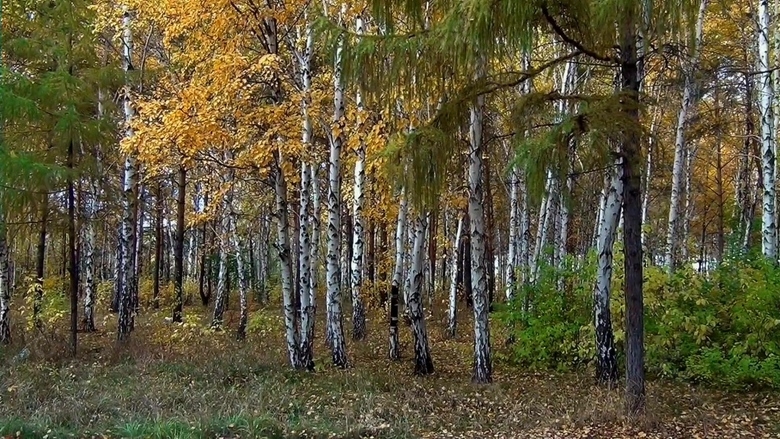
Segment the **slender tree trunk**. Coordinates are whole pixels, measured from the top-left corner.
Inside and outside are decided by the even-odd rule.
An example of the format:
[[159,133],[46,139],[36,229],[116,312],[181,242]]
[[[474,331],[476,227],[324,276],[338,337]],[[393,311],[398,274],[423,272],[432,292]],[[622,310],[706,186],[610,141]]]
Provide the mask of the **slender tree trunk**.
[[[311,289],[311,257],[310,234],[309,226],[310,222],[309,202],[310,198],[311,174],[309,167],[305,161],[301,161],[301,170],[299,216],[300,220],[299,235],[299,268],[300,278],[299,283],[301,315],[300,348],[300,366],[312,371],[314,366],[313,357],[313,344],[308,331],[312,324],[311,319],[313,318],[310,299]],[[304,144],[309,144],[308,132],[304,131]]]
[[[163,237],[162,232],[163,214],[162,191],[162,185],[158,180],[157,191],[157,195],[155,203],[156,218],[155,225],[155,260],[153,278],[153,303],[152,305],[154,309],[159,309],[160,281],[160,275],[162,267],[161,261],[162,253],[162,241]],[[200,288],[202,293],[203,284],[201,279]]]
[[708,0],[701,0],[696,28],[695,41],[694,46],[691,50],[690,60],[684,61],[683,72],[685,79],[681,106],[679,111],[676,131],[675,150],[672,178],[672,184],[666,247],[665,266],[670,270],[675,269],[677,240],[676,234],[679,227],[679,203],[682,186],[684,159],[686,152],[685,130],[691,109],[694,104],[694,76],[698,68],[702,38],[704,14]]
[[459,258],[458,255],[461,242],[461,238],[463,231],[463,227],[464,219],[462,215],[459,218],[453,247],[452,270],[451,275],[452,277],[449,294],[448,321],[448,335],[452,338],[454,338],[456,334],[457,324],[457,292],[459,284],[457,279]]
[[594,323],[596,335],[596,376],[599,383],[612,387],[617,381],[618,369],[615,344],[611,318],[610,303],[612,277],[613,247],[622,204],[623,186],[622,175],[622,160],[618,158],[606,191],[604,195],[604,211],[599,228],[597,249],[598,253],[598,268],[594,296]]
[[223,202],[223,215],[220,221],[220,227],[219,234],[221,238],[218,247],[218,264],[217,290],[215,300],[215,304],[211,327],[218,330],[222,328],[224,317],[224,313],[228,307],[227,298],[229,291],[228,280],[229,274],[229,257],[230,253],[228,245],[225,241],[229,239],[230,227],[230,218],[228,210],[232,201],[232,190],[229,190],[229,194]]
[[276,206],[275,213],[277,225],[278,238],[276,247],[279,255],[281,270],[281,283],[284,311],[287,347],[290,363],[293,368],[300,368],[300,359],[296,334],[296,328],[295,313],[293,301],[293,279],[288,217],[287,186],[283,172],[281,151],[277,150],[275,155],[274,174],[274,182]]
[[10,323],[10,313],[11,289],[9,279],[8,250],[7,243],[7,232],[6,227],[5,214],[0,206],[0,344],[8,344],[11,342]]
[[474,364],[472,381],[479,384],[492,382],[492,370],[489,323],[488,313],[489,309],[486,265],[486,235],[483,205],[484,201],[483,188],[483,165],[482,161],[483,147],[484,96],[479,96],[471,106],[470,113],[469,185],[469,196],[468,205],[470,225],[472,290],[473,298],[474,322]]
[[409,274],[411,287],[408,297],[407,307],[414,336],[415,368],[413,372],[417,375],[428,375],[434,372],[428,341],[422,297],[424,275],[423,270],[423,262],[426,218],[420,213],[415,220],[415,235],[412,253],[413,263]]
[[95,244],[96,242],[95,229],[96,214],[98,206],[97,198],[99,193],[99,187],[96,181],[92,180],[90,186],[90,194],[86,203],[86,212],[84,248],[84,276],[85,280],[84,291],[84,316],[82,320],[82,327],[85,332],[93,332],[97,330],[94,323],[96,287],[94,278],[95,274]]
[[[67,185],[68,236],[69,272],[70,286],[69,290],[70,296],[70,342],[71,354],[75,357],[77,350],[78,310],[79,270],[77,250],[76,209],[76,203],[73,176],[69,173]],[[70,139],[68,149],[67,164],[67,168],[72,171],[74,164],[74,144],[73,139]]]
[[688,263],[689,255],[688,239],[690,235],[690,221],[693,214],[693,208],[694,202],[692,190],[693,168],[694,162],[698,147],[698,145],[693,145],[687,152],[685,159],[685,192],[684,215],[682,222],[682,235],[681,258],[684,263]]
[[[518,266],[518,256],[517,252],[520,247],[520,242],[518,221],[519,207],[518,209],[519,187],[518,168],[514,165],[509,174],[509,189],[510,193],[509,214],[509,224],[508,255],[506,279],[507,279],[505,293],[507,302],[512,301],[516,290],[516,277]],[[459,221],[458,232],[460,234],[461,221]],[[457,236],[456,241],[460,238]]]
[[399,349],[398,326],[398,321],[399,317],[398,308],[399,291],[403,276],[403,269],[405,248],[407,204],[404,188],[402,189],[395,235],[395,245],[396,245],[394,269],[390,294],[390,311],[389,334],[389,358],[397,361],[400,357]]
[[[313,357],[313,348],[314,332],[317,304],[316,299],[319,280],[320,252],[320,190],[318,174],[318,166],[314,165],[309,166],[311,180],[310,178],[311,196],[311,208],[309,212],[309,221],[311,234],[310,255],[309,294],[309,307],[307,310],[308,317],[307,326],[305,325],[306,339],[309,344],[308,350],[312,353],[306,353]],[[303,366],[311,370],[314,367],[313,360]]]
[[[628,412],[634,414],[645,411],[644,334],[643,274],[641,235],[641,153],[639,135],[636,131],[630,130],[623,136],[620,152],[623,158],[624,205],[623,222],[624,258],[625,280],[624,286],[626,305],[626,397]],[[622,84],[622,93],[626,95],[623,111],[629,119],[639,124],[638,94],[640,82],[638,75],[636,37],[635,26],[631,19],[625,18],[621,26],[620,69]]]
[[236,338],[240,341],[245,339],[248,319],[248,301],[247,296],[249,288],[249,284],[245,269],[244,243],[237,229],[237,213],[231,199],[228,213],[229,217],[230,231],[230,245],[236,261],[237,275],[239,295],[239,322],[236,333]]
[[769,37],[770,33],[770,13],[769,0],[758,0],[758,59],[759,109],[761,120],[761,154],[763,187],[762,208],[762,253],[767,258],[777,263],[777,232],[775,207],[776,201],[775,187],[776,169],[776,156],[774,132],[774,116],[773,109],[774,93],[771,74]]
[[185,226],[186,188],[186,170],[183,165],[179,167],[177,185],[177,209],[176,232],[174,247],[174,299],[173,322],[182,322],[183,306],[183,253]]
[[[124,169],[123,194],[123,210],[120,258],[121,262],[120,275],[122,280],[119,301],[119,312],[117,338],[122,342],[127,339],[133,325],[132,290],[133,292],[132,279],[135,270],[135,260],[133,256],[134,244],[134,231],[135,227],[133,215],[135,209],[133,192],[136,185],[136,165],[134,156],[128,155],[125,160]],[[126,9],[123,14],[123,37],[124,55],[123,59],[124,69],[127,75],[133,70],[132,61],[132,46],[133,46],[131,25],[132,21],[131,13]],[[124,112],[126,128],[125,137],[133,137],[133,129],[130,123],[134,117],[134,111],[131,100],[130,85],[126,83],[124,93]]]
[[343,134],[345,120],[344,93],[341,75],[342,69],[341,55],[344,42],[340,40],[337,47],[334,65],[334,110],[333,123],[337,132],[331,139],[330,150],[328,203],[328,243],[327,266],[327,325],[333,363],[338,367],[344,368],[348,366],[343,329],[342,304],[340,287],[341,201],[341,177],[340,173],[341,157],[341,151],[344,140]]
[[[365,241],[363,210],[364,202],[365,168],[366,145],[361,138],[356,151],[357,158],[354,166],[353,217],[352,253],[351,264],[351,287],[353,308],[352,313],[353,327],[352,331],[353,339],[358,340],[364,339],[366,335],[366,320],[365,309],[362,298],[364,245]],[[366,116],[360,93],[358,92],[356,97],[358,125],[362,125]],[[359,16],[356,21],[356,34],[363,34],[363,21]]]
[[[716,180],[718,233],[717,240],[717,260],[719,264],[723,261],[725,249],[725,193],[723,179],[723,142],[724,130],[721,122],[716,129],[716,143],[715,147],[716,153]],[[719,88],[716,88],[715,97],[715,102],[716,120],[721,120],[722,112]]]

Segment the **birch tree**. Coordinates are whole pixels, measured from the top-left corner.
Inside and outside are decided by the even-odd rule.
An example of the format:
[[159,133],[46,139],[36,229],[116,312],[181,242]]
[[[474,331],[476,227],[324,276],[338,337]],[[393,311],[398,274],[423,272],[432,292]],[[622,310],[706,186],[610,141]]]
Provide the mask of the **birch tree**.
[[449,294],[448,317],[448,321],[447,332],[450,337],[454,338],[456,333],[457,325],[457,297],[458,283],[457,279],[458,269],[458,253],[461,243],[461,237],[463,230],[463,224],[464,220],[463,215],[459,215],[459,216],[455,238],[453,245],[453,252],[451,264],[451,280]]
[[684,82],[681,106],[679,111],[675,139],[675,146],[674,163],[672,173],[672,183],[666,243],[665,266],[671,271],[674,267],[675,250],[677,245],[676,234],[678,229],[680,196],[683,182],[683,168],[686,151],[685,131],[690,112],[694,102],[694,76],[698,68],[701,49],[704,17],[708,0],[700,0],[695,33],[695,41],[690,50],[690,57],[683,62],[683,69]]
[[610,171],[611,175],[608,186],[603,196],[603,212],[599,225],[597,248],[598,254],[598,268],[594,294],[593,312],[596,337],[596,378],[601,383],[612,387],[617,381],[618,369],[615,344],[611,318],[610,303],[612,277],[613,247],[621,210],[623,190],[622,173],[622,158],[615,161],[615,169]]
[[[120,341],[127,340],[134,320],[131,298],[132,292],[132,278],[135,271],[134,244],[135,235],[134,206],[133,192],[136,185],[136,162],[132,154],[127,154],[124,165],[123,190],[123,212],[120,245],[120,272],[122,288],[119,297],[119,313],[117,337]],[[123,47],[123,67],[127,76],[133,70],[132,59],[133,41],[131,12],[125,8],[122,21],[123,35],[122,39]],[[125,124],[125,138],[133,137],[133,129],[131,125],[134,115],[131,97],[131,87],[128,81],[125,85],[123,93],[123,105]]]
[[341,56],[344,42],[342,38],[338,45],[334,62],[334,104],[333,125],[330,146],[328,203],[328,243],[327,266],[327,332],[332,354],[333,365],[344,368],[348,366],[344,336],[340,284],[341,205],[341,176],[340,172],[341,162],[341,151],[344,140],[344,91],[342,77],[342,67]]
[[[483,198],[483,168],[482,155],[484,151],[483,142],[484,104],[484,96],[478,96],[470,108],[469,153],[469,196],[468,205],[470,224],[472,288],[474,316],[474,367],[472,380],[477,383],[488,383],[492,381],[492,366],[490,354],[490,335],[488,317],[488,309],[485,252],[486,239],[484,217]],[[480,63],[478,69],[478,77],[484,75],[484,65]]]
[[759,102],[761,145],[761,162],[763,185],[762,210],[762,251],[764,256],[774,262],[777,258],[777,234],[775,206],[776,202],[775,184],[776,174],[776,158],[773,103],[774,97],[770,59],[770,9],[769,0],[758,0],[758,71],[757,75]]
[[[366,334],[366,316],[361,294],[363,279],[364,237],[364,222],[363,215],[366,147],[362,137],[355,152],[357,157],[354,170],[353,229],[351,271],[351,283],[353,310],[353,328],[352,335],[355,340],[362,340]],[[359,91],[356,97],[358,125],[362,124],[365,114],[361,95]],[[363,34],[363,20],[359,16],[356,20],[356,31],[358,35]]]
[[407,203],[404,189],[401,189],[400,202],[396,224],[395,241],[395,253],[393,274],[390,293],[389,344],[389,358],[397,361],[400,357],[399,348],[398,325],[399,314],[398,310],[399,292],[403,278],[403,268],[404,262],[407,215]]
[[422,295],[424,277],[423,268],[424,243],[425,239],[426,219],[422,214],[418,214],[414,222],[414,243],[412,251],[412,265],[409,275],[411,288],[408,295],[407,307],[414,337],[415,367],[413,372],[417,375],[427,375],[433,373],[434,369],[429,347],[423,306]]

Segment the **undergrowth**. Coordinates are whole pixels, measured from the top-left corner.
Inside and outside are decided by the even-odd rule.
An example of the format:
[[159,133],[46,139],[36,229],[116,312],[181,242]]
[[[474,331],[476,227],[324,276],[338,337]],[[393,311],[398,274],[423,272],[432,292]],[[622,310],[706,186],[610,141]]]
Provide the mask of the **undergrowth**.
[[[780,292],[776,289],[780,282],[780,268],[760,258],[742,257],[725,261],[710,273],[700,273],[687,266],[670,273],[659,267],[646,267],[644,288],[646,365],[649,375],[659,377],[734,389],[780,388]],[[521,287],[514,302],[502,308],[497,316],[511,331],[514,343],[505,360],[537,370],[573,370],[591,365],[595,352],[595,338],[592,320],[592,298],[597,268],[594,254],[583,261],[568,260],[563,270],[542,265],[536,284]],[[619,357],[623,356],[625,310],[623,296],[623,274],[622,253],[616,252],[612,285],[611,307],[613,328]]]

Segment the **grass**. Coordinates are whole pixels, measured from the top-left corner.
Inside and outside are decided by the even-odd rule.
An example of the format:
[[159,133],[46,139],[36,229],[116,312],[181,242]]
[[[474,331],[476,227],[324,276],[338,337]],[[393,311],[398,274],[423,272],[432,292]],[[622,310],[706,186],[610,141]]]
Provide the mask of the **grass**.
[[[79,355],[74,359],[67,355],[67,335],[60,329],[38,334],[15,332],[15,344],[0,351],[0,434],[33,438],[76,437],[175,438],[254,437],[287,438],[540,437],[634,437],[640,430],[650,437],[692,437],[696,434],[729,436],[730,427],[762,437],[777,426],[780,397],[769,393],[731,394],[714,390],[652,381],[648,388],[650,416],[630,423],[622,414],[622,393],[594,387],[590,374],[531,374],[497,362],[493,385],[477,386],[469,384],[471,360],[468,315],[461,325],[461,337],[455,340],[445,339],[441,317],[435,315],[428,321],[436,374],[421,379],[412,376],[411,336],[405,327],[402,331],[402,352],[407,356],[398,363],[386,360],[386,330],[382,311],[371,311],[368,340],[348,343],[352,369],[342,370],[332,367],[322,339],[316,340],[316,373],[295,372],[288,368],[278,309],[255,310],[252,317],[258,322],[245,342],[236,342],[230,331],[216,332],[205,331],[209,315],[199,307],[187,308],[187,325],[166,324],[164,313],[142,312],[130,342],[121,346],[114,343],[114,316],[107,316],[101,332],[81,335]],[[31,352],[23,362],[15,357],[23,347]],[[230,312],[225,327],[235,327],[237,316]],[[494,340],[501,340],[500,328],[494,328]],[[325,327],[320,312],[317,330]],[[494,348],[499,352],[504,348],[494,341]],[[51,325],[61,329],[64,322]]]

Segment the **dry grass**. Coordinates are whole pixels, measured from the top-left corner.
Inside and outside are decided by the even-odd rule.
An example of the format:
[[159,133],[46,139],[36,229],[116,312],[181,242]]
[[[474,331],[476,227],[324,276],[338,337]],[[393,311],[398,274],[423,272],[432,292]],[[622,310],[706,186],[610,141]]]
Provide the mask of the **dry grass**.
[[[23,437],[54,437],[102,435],[113,437],[386,437],[645,437],[732,437],[730,430],[746,437],[772,437],[777,420],[778,395],[763,394],[732,394],[665,383],[650,383],[647,418],[629,421],[623,416],[621,392],[595,388],[589,375],[532,374],[496,363],[494,385],[476,386],[469,384],[471,353],[468,315],[461,324],[460,339],[446,340],[438,314],[430,319],[431,344],[436,374],[423,378],[412,377],[410,331],[402,330],[404,361],[393,363],[386,360],[386,326],[379,310],[370,314],[368,340],[349,343],[350,370],[333,369],[321,338],[316,342],[317,370],[314,374],[290,371],[279,325],[278,308],[254,311],[268,323],[239,344],[230,332],[200,335],[209,318],[200,307],[187,308],[190,324],[184,328],[166,323],[162,313],[143,313],[129,343],[119,346],[114,341],[114,318],[108,318],[103,332],[82,335],[79,356],[74,360],[67,355],[67,336],[63,333],[15,334],[17,343],[0,354],[0,433],[9,434],[21,433]],[[14,359],[23,347],[31,352],[25,361]],[[226,326],[233,328],[236,316],[229,313]],[[493,340],[502,340],[496,327]],[[320,314],[318,333],[324,327]]]

